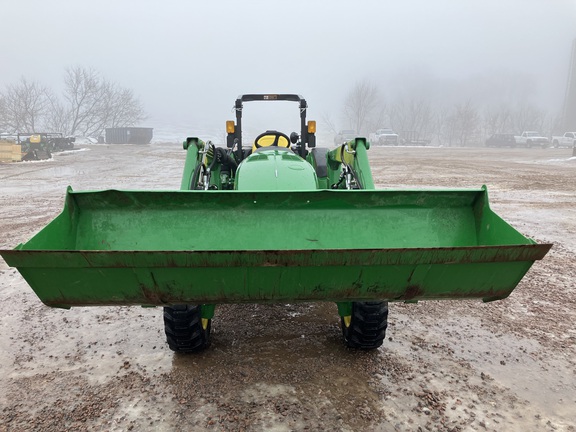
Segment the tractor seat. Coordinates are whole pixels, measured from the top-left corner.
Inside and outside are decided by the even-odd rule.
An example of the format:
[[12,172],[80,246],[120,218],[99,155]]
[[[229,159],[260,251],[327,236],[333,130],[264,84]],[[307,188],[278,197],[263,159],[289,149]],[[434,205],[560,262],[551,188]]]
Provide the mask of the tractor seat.
[[288,136],[283,133],[273,130],[269,130],[256,137],[252,149],[252,153],[253,153],[260,148],[273,146],[283,148],[290,149],[290,140]]

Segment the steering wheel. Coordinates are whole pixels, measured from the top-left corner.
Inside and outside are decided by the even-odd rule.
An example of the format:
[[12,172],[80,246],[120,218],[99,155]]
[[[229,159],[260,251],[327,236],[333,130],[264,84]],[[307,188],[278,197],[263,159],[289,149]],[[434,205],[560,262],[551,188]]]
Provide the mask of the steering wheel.
[[259,148],[264,147],[269,147],[273,146],[286,148],[290,148],[290,138],[284,133],[272,130],[269,130],[255,137],[253,148],[253,151],[255,151]]

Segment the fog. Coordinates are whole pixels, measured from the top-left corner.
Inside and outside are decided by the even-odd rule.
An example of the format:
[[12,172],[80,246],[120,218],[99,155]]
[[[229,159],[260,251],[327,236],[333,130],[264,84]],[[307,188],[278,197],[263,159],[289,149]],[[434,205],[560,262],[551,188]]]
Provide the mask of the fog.
[[[450,1],[446,0],[378,1],[226,1],[204,2],[166,1],[80,1],[2,0],[2,36],[0,40],[0,89],[24,76],[58,90],[66,68],[77,65],[95,68],[109,79],[134,90],[149,116],[144,125],[152,127],[172,127],[179,129],[224,128],[224,120],[235,118],[231,109],[236,96],[245,93],[297,93],[303,95],[310,105],[309,118],[331,116],[336,124],[345,127],[341,118],[343,101],[355,82],[368,80],[378,86],[385,100],[391,101],[404,94],[419,95],[449,103],[469,99],[477,104],[527,101],[547,111],[556,112],[561,110],[567,79],[571,45],[576,36],[576,2],[569,0]],[[270,109],[245,108],[245,119],[266,117]]]

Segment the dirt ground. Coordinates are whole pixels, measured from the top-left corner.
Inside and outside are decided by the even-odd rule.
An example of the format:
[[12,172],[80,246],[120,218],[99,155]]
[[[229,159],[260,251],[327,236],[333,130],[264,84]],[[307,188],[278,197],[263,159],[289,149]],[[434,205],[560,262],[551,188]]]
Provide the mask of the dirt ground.
[[[212,346],[200,355],[185,356],[172,354],[165,343],[161,308],[116,307],[53,309],[44,306],[15,270],[0,262],[0,431],[182,431],[423,431],[576,431],[576,162],[571,149],[476,149],[381,147],[369,149],[376,187],[489,187],[492,209],[528,237],[555,245],[543,261],[537,262],[508,299],[490,303],[456,301],[391,304],[387,339],[381,348],[372,352],[349,351],[342,343],[336,307],[330,303],[278,305],[231,305],[218,307],[214,321]],[[122,189],[178,189],[185,156],[180,144],[138,146],[86,146],[77,151],[58,154],[48,161],[0,165],[0,248],[11,248],[23,243],[61,211],[67,184],[77,190]]]

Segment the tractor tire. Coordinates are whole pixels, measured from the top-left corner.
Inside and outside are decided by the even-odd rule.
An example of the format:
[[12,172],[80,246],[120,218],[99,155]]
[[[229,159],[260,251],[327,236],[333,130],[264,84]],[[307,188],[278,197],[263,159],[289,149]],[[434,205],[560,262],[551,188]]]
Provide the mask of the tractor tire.
[[48,149],[44,149],[46,150],[37,150],[36,153],[36,159],[39,160],[45,160],[50,159],[52,158],[52,154],[50,150]]
[[385,338],[388,316],[388,302],[385,301],[381,302],[353,302],[351,319],[348,326],[343,318],[341,318],[341,325],[344,338],[346,344],[349,348],[362,349],[366,350],[375,349],[381,346]]
[[173,351],[179,353],[195,353],[203,350],[210,345],[210,340],[211,320],[208,320],[206,326],[203,325],[203,321],[201,315],[201,306],[197,305],[188,305],[184,304],[164,307],[164,318],[165,332],[169,348]]

